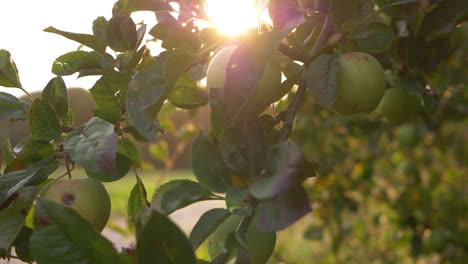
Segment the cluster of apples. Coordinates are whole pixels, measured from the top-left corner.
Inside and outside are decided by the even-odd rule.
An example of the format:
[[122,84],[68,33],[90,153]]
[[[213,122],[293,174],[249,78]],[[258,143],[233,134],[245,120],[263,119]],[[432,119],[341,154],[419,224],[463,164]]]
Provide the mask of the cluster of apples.
[[[392,123],[401,124],[413,118],[419,114],[421,109],[421,100],[418,94],[410,86],[409,82],[402,80],[396,83],[391,87],[387,87],[384,69],[376,58],[369,54],[362,52],[347,52],[339,55],[336,79],[336,98],[331,110],[345,116],[363,113],[375,112]],[[273,59],[266,66],[261,79],[258,83],[252,101],[258,112],[264,111],[271,103],[279,100],[286,92],[281,89],[281,69],[278,62]],[[214,55],[208,67],[207,74],[207,88],[224,88],[226,83],[228,69],[232,66],[230,61],[240,45],[231,45],[222,48]],[[239,81],[243,78],[248,76],[238,76]],[[244,65],[233,65],[238,68]]]

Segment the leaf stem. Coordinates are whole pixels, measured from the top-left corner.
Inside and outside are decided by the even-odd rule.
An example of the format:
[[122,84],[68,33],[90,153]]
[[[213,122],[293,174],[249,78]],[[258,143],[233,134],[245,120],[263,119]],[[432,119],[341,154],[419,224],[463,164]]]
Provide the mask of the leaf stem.
[[[286,141],[291,134],[294,123],[295,118],[300,107],[305,97],[307,86],[304,78],[302,78],[295,96],[294,96],[293,100],[286,110],[286,115],[284,121],[284,125],[281,132],[281,140]],[[326,43],[328,37],[332,31],[332,26],[329,15],[325,19],[322,29],[317,41],[312,49],[305,65],[305,66],[319,54],[330,47]]]
[[34,99],[35,100],[34,96],[33,96],[23,88],[22,87],[18,88],[23,91],[33,103]]
[[236,239],[239,245],[238,250],[239,248],[237,263],[243,263],[248,264],[253,263],[252,258],[247,245],[246,240],[246,236],[248,228],[253,217],[252,213],[251,215],[244,216],[241,221],[235,233]]
[[389,7],[400,5],[414,3],[419,1],[417,0],[400,0],[402,1],[397,1],[383,6],[373,12],[366,17],[357,24],[359,25],[364,23],[373,16],[379,13],[385,9]]

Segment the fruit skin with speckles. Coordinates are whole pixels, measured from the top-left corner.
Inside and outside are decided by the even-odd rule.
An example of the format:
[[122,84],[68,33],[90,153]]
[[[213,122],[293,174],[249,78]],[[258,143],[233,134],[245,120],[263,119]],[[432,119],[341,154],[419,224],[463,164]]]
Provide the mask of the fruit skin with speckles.
[[338,59],[338,66],[336,84],[336,100],[331,109],[342,115],[351,115],[361,113],[366,113],[371,112],[376,109],[380,101],[384,94],[385,86],[385,78],[384,71],[380,63],[374,57],[369,54],[361,52],[349,52],[341,55]]
[[110,198],[105,188],[101,182],[91,178],[75,178],[73,179],[64,179],[56,181],[46,188],[42,194],[40,195],[41,199],[47,199],[56,202],[73,209],[83,218],[92,224],[99,232],[103,230],[107,223],[110,216],[111,206]]

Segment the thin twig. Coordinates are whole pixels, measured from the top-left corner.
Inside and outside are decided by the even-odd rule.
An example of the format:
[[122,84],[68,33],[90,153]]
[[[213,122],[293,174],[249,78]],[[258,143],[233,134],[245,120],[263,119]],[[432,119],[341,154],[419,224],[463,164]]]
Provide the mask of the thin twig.
[[[291,135],[294,122],[297,113],[305,97],[307,86],[303,77],[291,104],[288,107],[286,111],[286,116],[284,120],[284,125],[282,129],[281,136],[281,141],[286,141],[289,137]],[[318,39],[316,43],[312,49],[310,53],[308,61],[312,60],[318,54],[322,51],[330,34],[332,30],[332,24],[328,15],[325,19],[323,27]]]

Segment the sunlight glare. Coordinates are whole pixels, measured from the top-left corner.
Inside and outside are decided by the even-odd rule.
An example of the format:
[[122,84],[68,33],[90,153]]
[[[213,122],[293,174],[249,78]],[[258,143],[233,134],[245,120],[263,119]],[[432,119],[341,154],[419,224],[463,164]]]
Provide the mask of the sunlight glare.
[[207,0],[205,6],[205,11],[210,17],[215,27],[218,28],[221,33],[232,36],[240,34],[251,28],[257,28],[258,22],[255,5],[253,0]]

